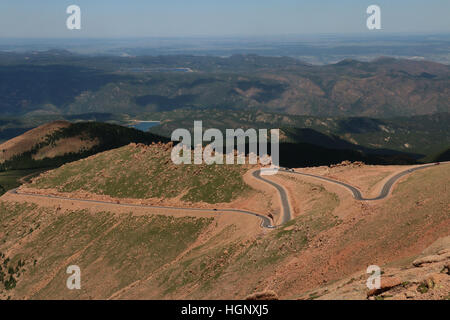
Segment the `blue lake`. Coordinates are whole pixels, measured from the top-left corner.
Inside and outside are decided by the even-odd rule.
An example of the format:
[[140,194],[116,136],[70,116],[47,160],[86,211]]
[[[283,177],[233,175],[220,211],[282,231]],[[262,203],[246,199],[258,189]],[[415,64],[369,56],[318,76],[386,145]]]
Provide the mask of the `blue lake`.
[[131,127],[145,132],[146,132],[151,128],[160,124],[160,122],[158,121],[142,121],[135,124],[129,126]]

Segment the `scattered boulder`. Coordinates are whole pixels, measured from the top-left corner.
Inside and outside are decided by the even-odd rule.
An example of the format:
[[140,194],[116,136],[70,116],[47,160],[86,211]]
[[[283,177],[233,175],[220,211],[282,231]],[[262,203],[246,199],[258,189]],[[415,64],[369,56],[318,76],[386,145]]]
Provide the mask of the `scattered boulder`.
[[378,295],[391,289],[402,284],[402,280],[396,277],[390,277],[388,278],[382,278],[381,281],[380,288],[378,289],[372,289],[367,293],[367,297]]
[[428,277],[427,277],[426,281],[429,285],[429,287],[433,287],[436,285],[438,285],[447,281],[448,280],[448,276],[445,274],[439,273],[435,273],[437,274],[433,274]]
[[408,299],[412,299],[416,297],[416,292],[412,290],[409,290],[405,292],[405,297]]
[[330,168],[343,167],[361,167],[365,165],[365,163],[360,161],[358,161],[352,162],[348,160],[345,160],[338,164],[332,164],[328,167]]
[[430,255],[425,257],[419,258],[413,261],[413,265],[416,267],[420,267],[425,264],[440,262],[450,258],[450,253],[444,250],[442,254],[432,255]]
[[448,274],[446,275],[450,275],[450,262],[447,262],[444,266],[443,270],[442,271],[442,272]]
[[245,300],[278,300],[278,296],[274,291],[270,290],[265,290],[265,291],[254,293],[246,297]]

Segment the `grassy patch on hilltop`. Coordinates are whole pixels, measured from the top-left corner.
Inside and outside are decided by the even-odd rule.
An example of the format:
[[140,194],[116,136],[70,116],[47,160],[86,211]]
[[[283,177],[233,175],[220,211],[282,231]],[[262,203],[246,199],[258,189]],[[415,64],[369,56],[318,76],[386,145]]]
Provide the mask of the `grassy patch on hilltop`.
[[228,202],[250,191],[250,187],[244,183],[242,176],[250,167],[246,165],[176,165],[172,163],[170,155],[171,151],[169,147],[160,145],[144,146],[129,145],[124,147],[99,154],[86,159],[65,165],[38,178],[31,186],[38,188],[55,188],[61,192],[73,192],[81,190],[97,194],[108,195],[113,197],[142,199],[149,198],[173,198],[182,195],[181,201],[215,203]]

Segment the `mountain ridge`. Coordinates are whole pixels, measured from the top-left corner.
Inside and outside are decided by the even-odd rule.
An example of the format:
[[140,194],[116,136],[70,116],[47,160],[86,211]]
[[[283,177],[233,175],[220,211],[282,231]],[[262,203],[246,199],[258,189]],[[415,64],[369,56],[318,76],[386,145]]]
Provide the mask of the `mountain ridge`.
[[381,118],[448,112],[450,108],[450,66],[434,62],[384,58],[368,62],[345,60],[338,63],[321,66],[308,65],[296,59],[285,57],[267,57],[255,55],[236,55],[225,58],[206,56],[168,56],[125,58],[107,56],[95,57],[76,55],[37,53],[33,55],[7,53],[0,56],[0,92],[3,96],[0,112],[6,115],[26,115],[30,113],[77,114],[91,112],[138,115],[148,112],[173,110],[189,107],[197,108],[254,109],[298,115],[327,116],[367,116]]

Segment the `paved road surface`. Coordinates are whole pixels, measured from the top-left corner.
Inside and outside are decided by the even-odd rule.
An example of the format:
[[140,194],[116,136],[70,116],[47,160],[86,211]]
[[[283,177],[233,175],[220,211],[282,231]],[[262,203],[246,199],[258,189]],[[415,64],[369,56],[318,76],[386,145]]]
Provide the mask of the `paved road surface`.
[[[240,213],[255,216],[261,219],[261,226],[265,228],[276,228],[271,223],[271,219],[265,215],[249,211],[236,209],[212,209],[198,208],[178,207],[158,206],[131,204],[124,204],[112,202],[96,200],[69,198],[52,195],[43,195],[18,192],[17,189],[9,190],[9,193],[30,196],[75,201],[102,204],[106,204],[127,207],[134,207],[160,209],[180,210],[185,211],[218,212],[227,212]],[[364,198],[358,189],[346,183],[320,176],[283,169],[281,171],[294,174],[312,177],[341,185],[350,190],[356,200],[379,200],[385,198],[389,194],[392,187],[395,182],[402,177],[412,172],[436,165],[437,164],[428,164],[421,166],[412,168],[401,172],[390,178],[384,185],[380,194],[374,198]],[[286,190],[280,185],[274,182],[264,178],[260,174],[260,170],[253,171],[253,176],[257,179],[269,184],[276,188],[280,195],[283,214],[281,225],[291,220],[291,211]]]
[[[283,173],[284,172],[311,177],[318,179],[323,180],[337,184],[343,186],[351,191],[353,195],[356,200],[367,201],[380,200],[386,198],[389,194],[392,187],[400,178],[412,172],[423,169],[431,167],[437,165],[437,163],[428,164],[412,168],[403,171],[397,174],[392,177],[384,184],[382,189],[380,193],[377,197],[373,198],[364,198],[361,193],[357,188],[350,185],[346,183],[336,180],[321,176],[310,174],[294,171],[290,171],[286,169],[282,169]],[[442,164],[448,164],[450,162],[446,162]]]
[[253,172],[253,176],[257,179],[261,180],[275,187],[280,195],[283,214],[281,225],[291,220],[291,210],[286,190],[280,185],[274,182],[262,177],[260,174],[260,170],[257,170]]
[[12,194],[54,199],[58,199],[72,201],[92,203],[113,205],[125,207],[135,207],[144,208],[161,209],[165,209],[185,211],[195,211],[219,213],[222,212],[229,212],[246,214],[258,217],[262,220],[261,226],[265,228],[274,228],[271,224],[271,219],[265,215],[249,211],[237,209],[212,209],[198,208],[180,207],[158,206],[147,205],[131,204],[124,204],[120,203],[97,200],[83,199],[64,197],[52,195],[46,195],[34,194],[30,193],[18,192],[17,189],[18,188],[7,191]]

